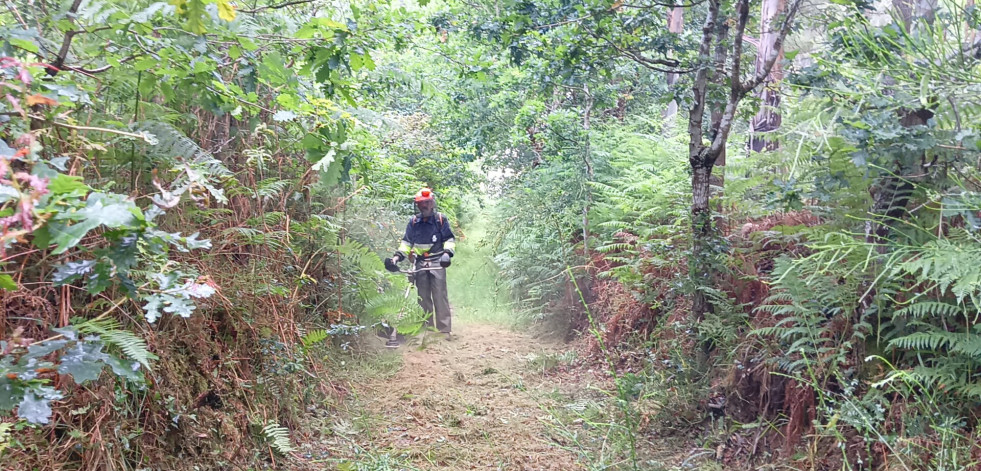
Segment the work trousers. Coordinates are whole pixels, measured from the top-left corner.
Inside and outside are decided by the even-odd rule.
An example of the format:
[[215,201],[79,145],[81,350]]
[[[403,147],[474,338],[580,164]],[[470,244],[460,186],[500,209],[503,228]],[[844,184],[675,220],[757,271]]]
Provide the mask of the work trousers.
[[423,271],[415,274],[415,282],[419,298],[419,303],[422,308],[429,316],[426,322],[426,326],[435,326],[438,331],[444,333],[451,333],[451,313],[449,304],[445,268],[435,270]]

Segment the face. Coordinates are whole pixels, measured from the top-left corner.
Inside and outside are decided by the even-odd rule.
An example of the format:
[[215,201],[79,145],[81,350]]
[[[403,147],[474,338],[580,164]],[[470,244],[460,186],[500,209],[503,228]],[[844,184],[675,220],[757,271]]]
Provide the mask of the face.
[[431,199],[417,202],[416,201],[416,205],[420,212],[423,217],[428,217],[432,215],[435,205],[435,201]]

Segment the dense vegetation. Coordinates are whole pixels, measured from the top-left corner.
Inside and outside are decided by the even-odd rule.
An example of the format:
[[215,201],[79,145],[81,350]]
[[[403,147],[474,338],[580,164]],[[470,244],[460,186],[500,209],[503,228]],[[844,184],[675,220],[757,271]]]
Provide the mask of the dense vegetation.
[[0,16],[0,456],[15,469],[115,469],[287,465],[310,405],[340,399],[333,372],[392,310],[409,309],[397,328],[409,334],[419,331],[423,313],[404,297],[408,282],[383,271],[419,187],[429,185],[464,239],[478,216],[516,320],[563,334],[584,352],[582,363],[603,365],[613,382],[608,419],[594,421],[601,445],[581,445],[589,469],[647,469],[652,466],[637,436],[698,436],[708,464],[736,468],[780,461],[798,469],[981,469],[981,16],[972,1],[870,3],[861,1],[706,0],[694,2],[575,0],[369,2],[185,0],[11,0]]

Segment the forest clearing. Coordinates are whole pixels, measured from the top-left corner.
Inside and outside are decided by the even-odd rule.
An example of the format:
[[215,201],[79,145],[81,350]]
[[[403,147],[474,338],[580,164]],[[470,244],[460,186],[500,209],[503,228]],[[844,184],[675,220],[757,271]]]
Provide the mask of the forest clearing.
[[981,470],[981,13],[973,0],[352,0],[4,0],[0,12],[0,470],[600,470]]

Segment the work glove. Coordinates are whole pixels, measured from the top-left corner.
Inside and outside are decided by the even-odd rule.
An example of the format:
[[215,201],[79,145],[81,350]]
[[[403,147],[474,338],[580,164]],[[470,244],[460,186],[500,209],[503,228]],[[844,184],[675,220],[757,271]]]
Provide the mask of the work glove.
[[450,266],[451,264],[451,257],[450,253],[444,253],[441,257],[439,261],[441,267],[445,268]]
[[391,258],[386,258],[384,263],[387,270],[391,272],[395,272],[399,271],[399,268],[395,259],[395,257]]

